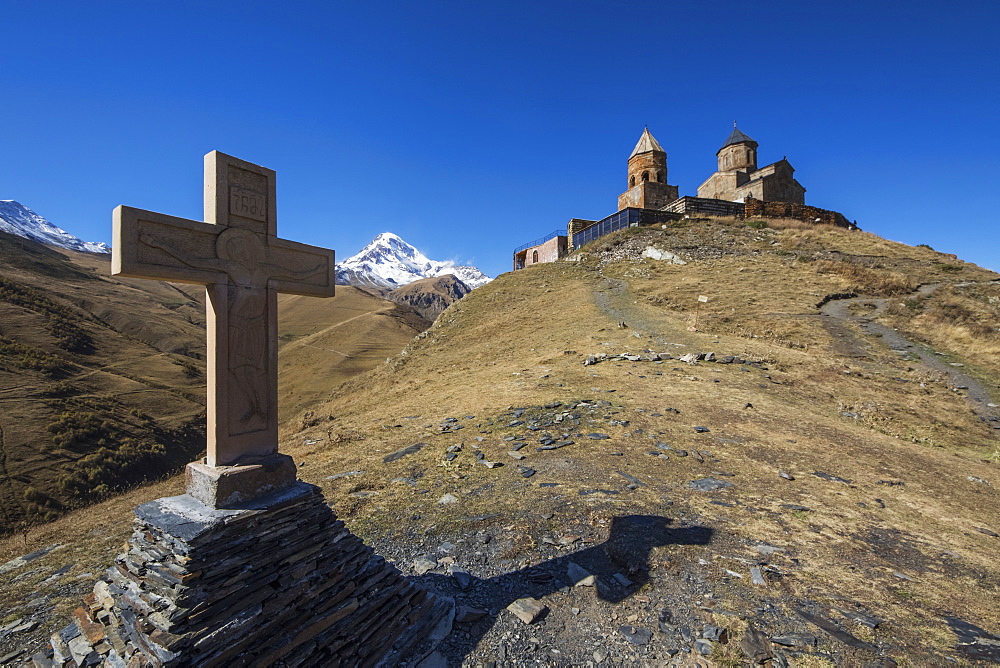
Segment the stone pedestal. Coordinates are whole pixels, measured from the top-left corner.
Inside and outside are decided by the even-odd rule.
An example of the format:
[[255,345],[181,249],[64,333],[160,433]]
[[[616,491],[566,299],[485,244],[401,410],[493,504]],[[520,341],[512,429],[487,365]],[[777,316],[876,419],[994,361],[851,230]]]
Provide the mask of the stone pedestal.
[[296,483],[296,470],[293,459],[287,455],[275,453],[267,456],[250,459],[233,466],[210,466],[201,462],[190,462],[185,469],[186,489],[188,494],[210,508],[224,509],[229,508],[240,508],[259,497],[286,489]]
[[452,603],[419,589],[347,530],[326,504],[318,488],[299,481],[234,509],[211,508],[188,494],[156,500],[136,508],[133,533],[122,553],[74,615],[75,621],[52,637],[55,665],[160,666],[346,666],[409,665],[419,660],[451,629]]

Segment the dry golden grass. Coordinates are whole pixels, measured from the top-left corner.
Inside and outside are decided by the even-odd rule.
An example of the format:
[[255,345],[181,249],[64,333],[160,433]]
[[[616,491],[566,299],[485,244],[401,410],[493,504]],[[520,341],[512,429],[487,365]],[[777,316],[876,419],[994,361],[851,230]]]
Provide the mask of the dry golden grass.
[[887,309],[887,315],[892,325],[939,350],[949,352],[967,360],[974,360],[974,366],[980,367],[995,379],[1000,377],[1000,283],[986,284],[976,284],[947,286],[928,296],[891,301]]
[[[449,308],[432,327],[387,362],[334,388],[315,381],[331,398],[283,424],[281,448],[296,457],[302,479],[317,484],[352,529],[369,540],[466,532],[470,516],[486,515],[512,543],[504,557],[533,564],[538,532],[558,529],[544,515],[584,517],[600,528],[612,517],[632,513],[693,517],[716,532],[711,546],[657,547],[653,562],[707,559],[713,573],[759,557],[750,547],[761,540],[784,549],[769,560],[786,574],[767,589],[791,607],[804,600],[837,607],[855,603],[890,621],[876,633],[899,650],[894,658],[936,656],[955,641],[939,617],[948,612],[988,629],[1000,629],[998,540],[975,529],[1000,531],[999,466],[986,460],[996,447],[996,434],[974,416],[965,400],[935,376],[898,357],[874,336],[865,341],[871,352],[864,359],[844,355],[814,306],[825,295],[843,290],[850,276],[815,270],[818,261],[879,255],[868,271],[903,274],[918,283],[996,278],[991,272],[965,265],[957,277],[939,269],[940,253],[897,245],[865,233],[791,226],[760,229],[710,220],[697,247],[697,226],[660,230],[648,237],[660,248],[736,248],[741,253],[693,259],[686,266],[608,259],[622,240],[645,240],[649,231],[629,232],[585,250],[585,258],[505,274]],[[610,441],[587,441],[550,453],[526,452],[537,476],[524,480],[506,458],[503,437],[516,433],[506,409],[580,400],[611,401],[600,417],[629,421],[628,426],[599,425]],[[87,570],[109,563],[131,502],[163,492],[154,487],[59,521],[20,541],[0,542],[0,555],[13,556],[58,540],[70,542]],[[585,355],[648,350],[678,355],[695,350],[762,360],[767,369],[735,365],[621,362],[582,366]],[[733,489],[715,497],[690,492],[686,484],[715,471],[732,473]],[[712,581],[718,596],[736,610],[749,598],[746,581]],[[702,464],[692,456],[665,460],[647,455],[653,441],[711,453]],[[419,441],[429,444],[417,453],[385,465],[384,455]],[[489,469],[474,462],[472,447],[507,466]],[[619,471],[629,472],[647,485],[625,493]],[[441,435],[439,425],[446,417],[457,417],[464,430]],[[462,442],[464,451],[454,462],[444,462],[445,448]],[[619,495],[578,494],[589,489],[618,489]],[[436,503],[447,492],[461,499],[457,506]],[[819,470],[850,482],[833,482],[811,475]],[[328,481],[328,475],[361,470],[363,474]],[[730,507],[711,503],[713,497],[740,502]],[[104,517],[120,518],[101,535]],[[709,426],[710,434],[696,434],[693,425]],[[559,488],[541,488],[537,481],[558,482]],[[736,660],[723,648],[719,662]]]

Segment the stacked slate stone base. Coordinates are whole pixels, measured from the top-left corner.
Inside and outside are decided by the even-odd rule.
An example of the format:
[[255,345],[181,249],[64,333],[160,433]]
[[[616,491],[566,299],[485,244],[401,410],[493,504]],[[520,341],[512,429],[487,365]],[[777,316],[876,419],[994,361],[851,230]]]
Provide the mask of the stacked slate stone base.
[[434,643],[450,631],[453,603],[422,591],[353,535],[333,514],[317,487],[300,482],[237,510],[210,509],[187,494],[158,500],[139,506],[126,553],[119,555],[68,627],[52,635],[54,665],[161,666],[368,666],[411,665],[428,653]]

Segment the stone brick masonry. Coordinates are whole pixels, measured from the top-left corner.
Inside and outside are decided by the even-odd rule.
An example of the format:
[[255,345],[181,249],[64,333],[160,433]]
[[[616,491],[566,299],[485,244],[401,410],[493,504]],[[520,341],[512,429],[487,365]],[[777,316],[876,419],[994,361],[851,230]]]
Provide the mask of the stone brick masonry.
[[767,202],[757,199],[748,198],[745,202],[745,217],[780,218],[789,218],[824,224],[830,224],[850,229],[858,229],[856,224],[852,223],[842,213],[801,204],[786,202]]
[[423,657],[422,649],[451,630],[452,601],[434,597],[407,580],[347,529],[326,504],[318,488],[301,482],[241,510],[212,510],[188,495],[159,499],[136,508],[133,535],[113,565],[74,615],[75,621],[52,636],[52,655],[34,657],[36,665],[77,666],[353,666],[408,665]]

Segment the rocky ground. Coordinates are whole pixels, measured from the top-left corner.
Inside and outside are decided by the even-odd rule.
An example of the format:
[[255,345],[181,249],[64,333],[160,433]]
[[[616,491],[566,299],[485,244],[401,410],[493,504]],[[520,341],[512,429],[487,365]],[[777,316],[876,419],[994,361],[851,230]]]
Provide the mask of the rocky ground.
[[[507,462],[493,462],[471,436],[441,452],[442,462],[467,457],[487,467],[513,466],[524,479],[551,490],[550,504],[511,515],[509,508],[464,518],[460,531],[419,530],[421,516],[411,516],[413,526],[366,537],[380,553],[431,590],[456,600],[455,628],[426,666],[567,665],[619,666],[808,665],[895,666],[901,650],[893,641],[892,625],[856,601],[823,592],[823,602],[795,594],[787,581],[804,578],[800,556],[787,535],[767,535],[751,541],[732,535],[720,518],[693,511],[685,501],[692,494],[709,496],[711,504],[755,513],[768,511],[741,497],[740,482],[711,451],[714,438],[707,427],[693,427],[704,434],[704,449],[675,449],[650,434],[648,453],[615,452],[615,440],[595,429],[629,426],[624,410],[609,400],[519,408],[481,425],[507,427]],[[569,492],[566,485],[530,467],[540,459],[582,441],[605,443],[610,454],[623,458],[618,480],[608,486]],[[641,456],[694,463],[701,473],[675,492],[661,495],[662,514],[617,514],[633,495],[648,491],[647,476],[627,473],[642,470]],[[1000,661],[1000,639],[959,618],[946,620],[955,635],[953,647],[936,656],[914,656],[912,666]],[[899,535],[870,535],[873,551],[903,570],[932,569],[959,575],[964,567],[944,554],[931,565]],[[452,434],[476,420],[475,415],[444,420],[438,428]],[[851,486],[853,482],[823,470],[808,474],[829,484]],[[777,513],[807,517],[812,508],[783,503]],[[450,493],[433,500],[461,512],[462,500]],[[394,463],[423,448],[408,447],[385,457]],[[350,471],[333,477],[338,480],[364,478],[364,472]],[[898,570],[894,573],[901,585],[911,578]],[[489,497],[488,486],[470,492]],[[870,505],[885,508],[885,501],[875,498]],[[668,408],[654,418],[677,413]],[[795,477],[781,472],[791,486]],[[885,481],[888,487],[904,481]]]

